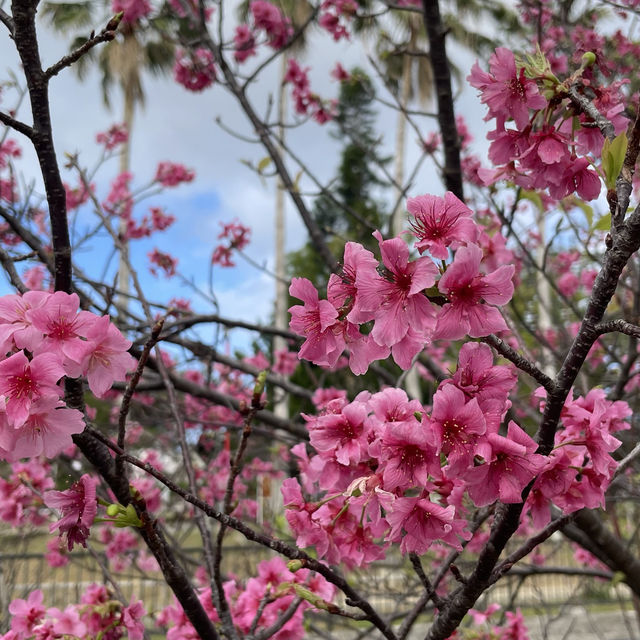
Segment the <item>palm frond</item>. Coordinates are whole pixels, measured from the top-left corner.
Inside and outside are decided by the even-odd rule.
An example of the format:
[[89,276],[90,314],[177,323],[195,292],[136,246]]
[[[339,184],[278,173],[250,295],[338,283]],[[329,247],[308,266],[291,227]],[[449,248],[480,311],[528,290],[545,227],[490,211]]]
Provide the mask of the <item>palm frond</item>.
[[94,11],[95,7],[95,3],[90,0],[86,0],[81,2],[47,2],[42,4],[41,11],[41,15],[49,21],[55,30],[65,33],[71,31],[80,29],[91,26],[95,17]]

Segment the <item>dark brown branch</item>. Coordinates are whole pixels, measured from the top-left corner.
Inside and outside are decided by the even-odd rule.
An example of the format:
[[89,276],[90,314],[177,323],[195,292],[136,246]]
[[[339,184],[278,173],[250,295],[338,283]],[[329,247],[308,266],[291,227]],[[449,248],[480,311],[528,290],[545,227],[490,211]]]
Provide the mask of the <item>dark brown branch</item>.
[[15,31],[15,26],[13,21],[11,17],[4,10],[0,8],[0,22],[6,26],[10,33],[13,38]]
[[460,142],[455,117],[450,67],[446,52],[445,39],[446,30],[441,17],[439,4],[438,0],[422,0],[424,20],[430,46],[430,58],[433,71],[438,107],[438,120],[444,148],[444,179],[446,188],[464,202],[464,195],[460,155]]
[[33,128],[22,122],[12,117],[5,113],[0,111],[0,122],[5,125],[26,136],[27,138],[32,139],[34,134]]
[[287,169],[269,130],[258,116],[250,103],[246,94],[238,82],[223,56],[219,48],[212,40],[209,34],[205,23],[201,24],[203,43],[212,53],[225,78],[228,87],[239,103],[272,160],[282,182],[284,189],[288,192],[306,227],[311,241],[329,270],[333,272],[338,270],[338,262],[326,242],[324,235],[307,207]]
[[116,35],[117,24],[113,25],[112,21],[98,34],[89,39],[80,46],[70,53],[62,58],[44,72],[45,77],[48,79],[56,75],[65,68],[70,66],[97,45],[106,42],[112,41]]
[[573,85],[568,90],[568,95],[574,104],[586,115],[594,121],[602,133],[604,137],[612,141],[615,137],[615,129],[611,121],[601,114],[590,99],[578,92],[577,86]]
[[540,384],[549,392],[554,386],[553,380],[543,372],[533,363],[520,354],[501,339],[494,335],[489,335],[481,340],[494,348],[499,354],[513,363],[521,370],[528,374]]
[[19,292],[23,294],[28,290],[22,281],[15,268],[14,262],[4,249],[0,249],[0,263],[4,269],[11,283]]
[[514,564],[526,556],[538,546],[556,532],[572,521],[572,515],[568,515],[559,517],[552,521],[538,533],[528,539],[517,549],[508,556],[493,571],[490,582],[494,583],[502,577],[505,573],[510,572]]
[[599,323],[595,328],[599,335],[602,335],[607,333],[618,332],[636,338],[640,338],[640,327],[621,319],[613,320],[607,322]]
[[425,573],[419,556],[415,553],[410,553],[409,557],[415,572],[423,585],[425,589],[426,594],[430,600],[432,600],[436,607],[442,607],[445,602],[437,594],[427,575]]
[[[118,446],[124,450],[125,446],[126,426],[127,417],[130,411],[131,401],[140,380],[151,351],[159,339],[160,333],[162,330],[164,319],[160,319],[154,326],[141,354],[135,371],[125,389],[120,407],[118,425]],[[121,458],[116,457],[116,473],[124,475],[125,471]]]

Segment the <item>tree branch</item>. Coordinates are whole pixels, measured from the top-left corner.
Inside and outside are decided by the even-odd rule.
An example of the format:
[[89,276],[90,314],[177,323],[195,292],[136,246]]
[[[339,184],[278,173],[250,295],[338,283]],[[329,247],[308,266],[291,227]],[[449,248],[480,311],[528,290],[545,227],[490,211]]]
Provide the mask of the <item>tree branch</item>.
[[445,39],[446,30],[442,21],[438,0],[422,0],[424,21],[430,44],[430,59],[433,70],[438,109],[438,120],[443,143],[445,160],[443,173],[446,188],[457,196],[460,200],[464,201],[464,194],[460,156],[460,142],[455,117],[450,67],[446,52]]

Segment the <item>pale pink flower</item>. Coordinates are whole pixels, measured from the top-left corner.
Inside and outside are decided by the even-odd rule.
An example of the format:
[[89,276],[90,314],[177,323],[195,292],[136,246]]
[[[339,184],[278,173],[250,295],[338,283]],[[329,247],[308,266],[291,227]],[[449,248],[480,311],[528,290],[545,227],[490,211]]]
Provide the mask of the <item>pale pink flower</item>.
[[127,630],[129,640],[143,640],[144,636],[144,625],[141,621],[146,614],[147,613],[142,602],[132,597],[130,604],[123,609],[122,614],[122,622]]
[[11,629],[18,634],[17,638],[29,638],[33,633],[33,629],[42,619],[45,613],[45,607],[42,606],[43,594],[41,590],[37,589],[29,594],[27,600],[21,599],[15,599],[9,604],[8,611],[12,614]]
[[168,187],[174,187],[180,184],[193,181],[195,176],[195,172],[181,164],[165,161],[159,163],[154,180],[163,186]]
[[98,318],[87,333],[87,340],[84,344],[80,359],[83,374],[87,376],[90,389],[96,396],[101,397],[108,391],[114,381],[124,381],[128,372],[135,368],[136,361],[127,351],[131,346],[131,342],[123,337],[116,327],[111,323],[108,315]]
[[71,435],[83,432],[85,426],[82,413],[77,410],[68,408],[57,396],[46,396],[37,399],[31,404],[28,415],[24,423],[18,427],[13,428],[9,426],[0,430],[0,446],[8,452],[6,460],[13,461],[23,458],[36,457],[43,454],[48,458],[52,458],[73,444]]

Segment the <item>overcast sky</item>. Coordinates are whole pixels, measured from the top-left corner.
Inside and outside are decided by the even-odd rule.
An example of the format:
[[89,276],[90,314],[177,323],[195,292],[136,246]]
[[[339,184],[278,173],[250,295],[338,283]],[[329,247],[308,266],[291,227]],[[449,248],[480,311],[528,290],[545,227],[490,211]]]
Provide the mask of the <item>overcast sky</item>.
[[[189,93],[170,79],[158,80],[145,76],[146,107],[136,115],[132,143],[132,170],[135,176],[134,186],[146,183],[154,174],[158,161],[167,160],[183,163],[196,171],[196,180],[151,200],[149,204],[161,204],[178,219],[170,231],[154,235],[151,239],[132,243],[133,259],[144,280],[150,298],[165,302],[175,296],[193,296],[178,280],[155,280],[147,274],[145,253],[155,246],[178,257],[180,272],[203,287],[208,280],[210,256],[222,223],[236,218],[253,229],[252,242],[248,250],[256,262],[273,267],[273,230],[274,186],[271,180],[266,185],[242,163],[243,159],[256,163],[266,155],[261,147],[236,140],[215,123],[219,116],[227,127],[249,137],[253,132],[232,96],[216,85],[200,94]],[[97,156],[95,135],[121,119],[120,96],[114,91],[112,113],[104,108],[97,71],[80,83],[72,70],[66,70],[51,81],[51,101],[55,142],[59,158],[64,152],[79,153],[82,165],[91,167]],[[238,258],[238,269],[214,269],[214,290],[224,316],[268,322],[273,300],[273,280]],[[338,86],[328,75],[338,59],[347,68],[357,65],[370,69],[362,42],[333,43],[329,37],[314,34],[303,63],[313,67],[311,77],[312,89],[325,98],[337,97]],[[336,173],[340,143],[329,136],[330,127],[310,122],[288,134],[289,143],[321,179],[326,180]],[[458,102],[459,112],[464,114],[482,149],[486,126],[482,119],[484,112],[473,90],[465,90]],[[39,20],[41,54],[46,67],[68,51],[67,39],[51,31]],[[277,62],[267,68],[250,94],[259,113],[265,113],[269,98],[277,88]],[[0,82],[19,69],[13,43],[0,25]],[[443,190],[432,164],[427,161],[410,195],[428,192],[441,194]],[[78,254],[79,262],[97,278],[102,271],[104,256],[110,253],[107,240],[94,250]],[[386,151],[392,155],[396,120],[394,113],[380,106],[379,125]],[[289,206],[287,236],[288,249],[298,249],[306,240],[305,228]],[[25,182],[34,181],[40,191],[41,182],[32,150],[20,139],[25,155],[18,165]],[[101,199],[118,170],[115,158],[97,174],[95,181]],[[415,132],[407,130],[407,167],[411,168],[419,153]],[[7,110],[13,106],[14,94],[5,90],[0,107]],[[458,64],[467,72],[474,58],[459,52]],[[78,226],[92,222],[89,211],[79,214]],[[26,103],[19,111],[20,118],[31,122]],[[197,310],[207,311],[207,305],[201,300],[195,303]],[[67,172],[63,178],[74,185],[77,181]],[[380,96],[390,101],[389,95],[380,87]],[[436,126],[424,121],[424,132]],[[138,216],[147,210],[142,204]]]

